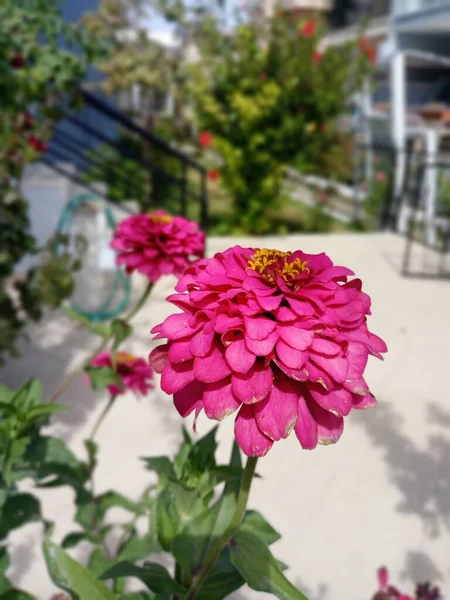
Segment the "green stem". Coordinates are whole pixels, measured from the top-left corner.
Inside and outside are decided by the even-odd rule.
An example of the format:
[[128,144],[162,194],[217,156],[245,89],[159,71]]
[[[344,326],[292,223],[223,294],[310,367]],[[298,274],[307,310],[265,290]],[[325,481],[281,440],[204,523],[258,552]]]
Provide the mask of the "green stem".
[[255,472],[257,461],[257,457],[248,457],[244,472],[242,477],[235,514],[229,526],[225,532],[219,539],[206,558],[200,570],[193,580],[184,600],[193,600],[215,562],[238,529],[243,521],[248,501],[252,480]]
[[[105,349],[112,338],[112,334],[108,334],[102,338],[101,342],[89,356],[64,379],[55,391],[49,398],[48,403],[54,403],[57,399],[70,385],[77,376],[90,365],[93,359]],[[146,288],[143,294],[137,303],[125,317],[125,321],[130,321],[142,307],[148,298],[153,287],[153,283],[149,283]]]
[[111,409],[117,397],[118,396],[110,396],[110,397],[107,404],[104,409],[101,413],[95,424],[89,437],[89,440],[92,441],[97,433],[100,427],[107,415]]

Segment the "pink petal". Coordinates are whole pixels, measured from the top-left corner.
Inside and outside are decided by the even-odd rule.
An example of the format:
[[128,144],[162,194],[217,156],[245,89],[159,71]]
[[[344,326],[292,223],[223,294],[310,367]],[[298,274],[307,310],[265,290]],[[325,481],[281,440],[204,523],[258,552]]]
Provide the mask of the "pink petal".
[[287,367],[284,363],[276,358],[274,358],[273,361],[281,370],[282,372],[286,374],[289,378],[299,382],[306,382],[309,376],[306,368],[300,369],[295,369]]
[[206,383],[212,383],[218,381],[231,374],[231,370],[226,361],[224,356],[224,352],[215,345],[205,357],[196,357],[194,360],[194,372],[197,379]]
[[311,331],[298,328],[291,325],[278,325],[278,331],[281,338],[288,344],[295,349],[303,351],[309,348],[314,338],[314,333]]
[[322,354],[326,356],[337,356],[341,350],[341,346],[335,342],[318,337],[315,337],[311,346],[311,350],[317,353]]
[[235,436],[238,444],[244,453],[248,456],[256,456],[260,457],[265,456],[274,443],[258,429],[253,412],[250,406],[243,405],[240,410],[236,418],[235,425]]
[[313,449],[317,446],[318,440],[318,427],[304,399],[301,395],[298,401],[298,417],[295,429],[296,436],[304,449]]
[[383,591],[387,590],[389,583],[389,576],[388,571],[386,567],[381,567],[378,571],[377,576],[378,574],[379,591]]
[[188,322],[191,317],[191,315],[184,313],[178,313],[170,316],[163,322],[161,330],[163,335],[170,340],[180,339],[189,335],[193,333],[193,330],[188,323]]
[[210,352],[214,338],[214,332],[209,333],[205,333],[205,330],[201,330],[191,339],[190,346],[190,350],[194,356],[204,357]]
[[308,357],[308,353],[296,350],[287,344],[283,340],[279,340],[276,345],[277,354],[280,360],[288,367],[294,369],[300,369],[304,366],[306,362]]
[[190,350],[190,345],[191,339],[181,341],[175,341],[171,343],[168,354],[169,360],[174,363],[179,363],[184,362],[187,360],[192,360],[193,356]]
[[348,358],[349,364],[349,368],[347,376],[348,379],[359,379],[363,374],[367,364],[368,360],[368,352],[366,348],[363,344],[355,342],[349,342],[346,352]]
[[195,376],[193,370],[193,366],[192,361],[181,363],[168,363],[163,372],[161,378],[161,388],[168,394],[173,394],[179,391],[194,380]]
[[220,421],[222,420],[237,410],[242,404],[236,400],[232,392],[231,385],[231,381],[221,380],[222,381],[206,385],[203,395],[203,405],[208,418]]
[[268,395],[272,388],[273,382],[273,374],[270,367],[266,367],[260,363],[256,363],[247,374],[241,374],[235,373],[232,377],[232,387],[233,393],[237,399],[247,404],[252,404],[262,401]]
[[246,336],[245,341],[246,346],[249,351],[258,356],[266,356],[270,354],[273,350],[276,343],[279,337],[278,332],[274,331],[264,340],[258,341]]
[[352,398],[353,398],[353,408],[359,410],[364,410],[375,407],[377,404],[376,398],[371,394],[369,393],[364,395],[360,395],[354,394]]
[[310,302],[289,297],[288,301],[291,307],[297,315],[302,316],[311,316],[315,314],[315,308]]
[[225,356],[228,363],[232,370],[239,373],[246,374],[253,366],[256,360],[256,356],[247,350],[244,339],[237,339],[228,346],[225,352]]
[[338,416],[345,416],[349,414],[353,405],[352,394],[343,387],[339,389],[327,391],[320,385],[310,386],[309,391],[314,401],[325,410],[333,413]]
[[283,295],[279,294],[280,295],[262,296],[256,296],[256,299],[260,307],[265,311],[273,311],[277,309],[280,305],[283,299]]
[[318,443],[324,445],[336,443],[342,435],[344,426],[344,419],[324,410],[315,402],[308,402],[309,409],[313,417],[317,424],[318,438]]
[[325,371],[313,363],[315,362],[308,361],[305,367],[305,369],[307,372],[309,380],[314,383],[318,383],[324,387],[328,391],[334,388],[335,384],[333,381]]
[[231,317],[224,313],[219,313],[216,318],[214,328],[216,332],[222,334],[226,332],[231,329],[242,329],[243,321],[241,317]]
[[344,387],[350,391],[351,393],[363,396],[369,393],[369,388],[367,384],[363,378],[360,378],[355,380],[348,380],[344,383]]
[[150,353],[149,357],[149,361],[152,367],[157,373],[161,374],[165,368],[168,362],[168,351],[169,345],[165,344],[157,347]]
[[274,380],[274,384],[268,397],[263,401],[256,404],[254,408],[254,412],[257,424],[260,430],[270,438],[275,441],[288,437],[295,425],[297,420],[299,389],[295,382],[280,374]]
[[202,405],[202,396],[204,388],[203,384],[195,380],[174,394],[174,404],[180,414],[183,418],[187,417],[192,411],[201,409]]
[[338,356],[334,357],[325,357],[319,354],[311,353],[309,358],[333,378],[338,383],[344,383],[347,377],[348,369],[348,362],[347,358]]
[[251,338],[255,340],[265,340],[275,329],[277,325],[276,321],[273,320],[266,317],[244,317],[244,322],[246,334]]

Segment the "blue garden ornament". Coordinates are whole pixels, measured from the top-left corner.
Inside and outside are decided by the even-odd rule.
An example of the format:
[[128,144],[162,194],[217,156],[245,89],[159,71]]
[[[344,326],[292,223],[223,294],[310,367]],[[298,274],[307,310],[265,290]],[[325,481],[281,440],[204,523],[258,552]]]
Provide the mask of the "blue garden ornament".
[[81,269],[76,275],[76,285],[74,294],[71,300],[71,308],[80,313],[94,322],[110,320],[118,315],[128,306],[131,296],[131,279],[126,274],[123,268],[117,266],[115,260],[115,252],[109,247],[116,224],[113,213],[103,200],[92,193],[80,193],[73,196],[67,203],[62,212],[57,229],[58,233],[66,235],[72,240],[77,233],[81,235],[87,240],[87,249],[83,259],[83,265]]

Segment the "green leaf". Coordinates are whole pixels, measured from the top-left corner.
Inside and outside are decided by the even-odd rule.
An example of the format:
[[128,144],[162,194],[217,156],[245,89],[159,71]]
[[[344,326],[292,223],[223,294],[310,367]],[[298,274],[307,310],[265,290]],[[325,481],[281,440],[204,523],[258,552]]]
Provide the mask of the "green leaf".
[[36,596],[33,596],[26,592],[21,590],[15,589],[11,589],[0,595],[0,600],[37,600]]
[[168,571],[161,565],[154,563],[145,563],[144,567],[139,567],[130,562],[125,561],[116,564],[100,576],[100,579],[115,579],[123,577],[133,577],[137,578],[141,581],[152,591],[156,593],[170,593],[183,592],[184,588],[175,580],[171,577]]
[[133,592],[122,595],[119,600],[154,600],[155,596],[151,594],[144,592]]
[[111,559],[107,558],[103,552],[103,551],[97,548],[98,549],[94,549],[90,555],[87,566],[90,572],[97,578],[107,569],[110,568],[113,563]]
[[144,457],[141,459],[145,461],[148,470],[156,472],[159,476],[163,476],[167,478],[175,479],[176,477],[175,471],[171,461],[167,456],[159,456],[155,457]]
[[133,562],[145,559],[152,554],[159,553],[163,551],[159,543],[150,536],[145,536],[143,537],[132,537],[129,541],[122,549],[118,557],[119,560],[124,561],[129,561]]
[[107,491],[101,495],[96,498],[96,503],[101,515],[104,516],[107,511],[111,508],[116,507],[120,507],[125,509],[135,514],[141,514],[143,510],[138,503],[130,500],[121,494],[113,491]]
[[248,531],[257,535],[269,546],[281,538],[281,536],[265,519],[258,511],[247,511],[240,529],[244,531]]
[[36,406],[30,409],[27,413],[27,420],[29,421],[34,420],[52,415],[53,413],[60,412],[68,410],[68,406],[63,404],[53,404],[45,404]]
[[120,378],[116,372],[112,368],[106,367],[98,367],[88,366],[85,370],[89,377],[91,382],[92,388],[96,390],[103,389],[107,387],[112,384],[116,384],[123,388],[123,384]]
[[249,531],[245,531],[239,530],[230,543],[230,549],[231,561],[250,587],[257,591],[270,593],[276,596],[281,600],[307,600],[306,596],[293,586],[285,576],[270,551],[266,543],[259,537]]
[[179,533],[181,522],[173,497],[169,489],[164,489],[159,495],[157,499],[155,513],[156,511],[156,522],[159,542],[164,550],[170,551],[175,536]]
[[55,585],[75,595],[81,599],[98,600],[117,600],[115,594],[99,581],[84,567],[71,558],[67,553],[55,544],[47,540],[44,543],[44,554],[49,572]]
[[88,532],[84,531],[82,532],[74,532],[67,534],[64,538],[61,543],[62,548],[66,549],[71,548],[79,544],[80,542],[85,541],[95,542],[96,541],[95,537]]
[[0,383],[0,403],[9,404],[14,395],[14,394],[13,390],[12,390],[3,384]]
[[42,387],[40,381],[33,379],[31,379],[15,393],[10,402],[17,407],[20,411],[25,413],[32,407],[41,404],[42,400]]
[[5,483],[8,487],[11,485],[13,476],[12,472],[15,465],[20,462],[30,442],[30,438],[26,437],[22,437],[8,443],[6,447],[3,459],[2,472]]
[[110,328],[108,325],[97,323],[92,322],[87,316],[73,309],[69,305],[65,304],[62,308],[68,317],[79,322],[83,324],[86,329],[93,333],[102,337],[106,337],[110,335]]
[[196,600],[222,600],[244,585],[245,581],[238,571],[231,562],[229,549],[225,548],[218,560],[214,564],[205,581],[196,596]]
[[3,506],[0,518],[0,537],[4,537],[12,530],[22,526],[27,523],[35,522],[41,520],[41,512],[39,500],[29,493],[18,493],[20,494],[10,495]]
[[111,332],[114,338],[113,345],[113,350],[116,350],[122,342],[126,339],[132,334],[133,330],[132,326],[128,322],[123,319],[114,319],[111,325]]

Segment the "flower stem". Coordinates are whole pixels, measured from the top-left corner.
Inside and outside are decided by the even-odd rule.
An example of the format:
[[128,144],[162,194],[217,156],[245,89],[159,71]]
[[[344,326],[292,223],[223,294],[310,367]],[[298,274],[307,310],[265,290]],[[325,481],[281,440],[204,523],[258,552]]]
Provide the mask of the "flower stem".
[[[106,348],[113,336],[109,333],[103,337],[101,342],[89,356],[77,367],[71,372],[67,376],[61,383],[55,391],[49,398],[48,403],[54,403],[58,398],[70,385],[75,378],[87,367],[91,364],[92,360]],[[126,316],[124,320],[128,321],[132,319],[142,307],[148,298],[153,287],[153,283],[149,283],[146,288],[143,294],[137,303]]]
[[193,600],[198,592],[212,567],[228,543],[230,539],[236,532],[240,526],[244,517],[247,505],[252,482],[256,467],[257,461],[257,457],[248,457],[241,482],[235,514],[229,526],[225,532],[218,540],[206,557],[202,566],[199,572],[193,579],[190,587],[185,597],[185,600]]
[[117,397],[113,395],[109,399],[107,404],[104,409],[95,423],[91,433],[88,440],[92,441],[97,433],[101,425],[111,409]]

